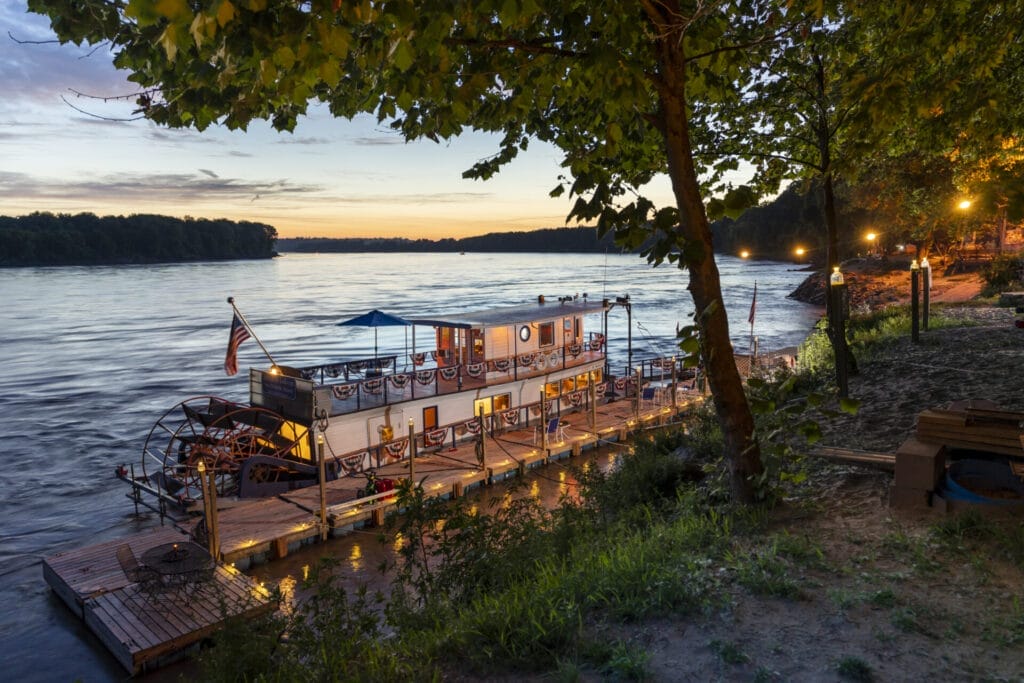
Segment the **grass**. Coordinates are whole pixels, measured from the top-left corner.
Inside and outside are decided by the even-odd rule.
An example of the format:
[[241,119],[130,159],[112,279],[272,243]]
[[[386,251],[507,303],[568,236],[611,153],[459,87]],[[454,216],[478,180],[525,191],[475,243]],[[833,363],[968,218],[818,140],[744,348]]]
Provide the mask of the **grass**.
[[866,682],[874,680],[872,669],[863,659],[855,656],[845,656],[836,663],[836,671],[842,678],[853,681]]

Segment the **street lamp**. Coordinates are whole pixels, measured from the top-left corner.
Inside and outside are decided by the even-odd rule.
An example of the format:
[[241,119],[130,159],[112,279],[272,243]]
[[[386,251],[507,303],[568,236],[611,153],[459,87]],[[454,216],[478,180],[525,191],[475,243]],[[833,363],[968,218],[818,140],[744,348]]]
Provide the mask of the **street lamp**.
[[802,247],[797,246],[794,251],[794,252],[798,260],[802,260],[806,253],[806,250]]
[[750,254],[749,250],[743,249],[745,250],[741,250],[739,254],[740,258],[745,259],[749,258]]
[[875,243],[878,236],[875,232],[868,232],[865,237],[869,244],[869,254],[875,254]]

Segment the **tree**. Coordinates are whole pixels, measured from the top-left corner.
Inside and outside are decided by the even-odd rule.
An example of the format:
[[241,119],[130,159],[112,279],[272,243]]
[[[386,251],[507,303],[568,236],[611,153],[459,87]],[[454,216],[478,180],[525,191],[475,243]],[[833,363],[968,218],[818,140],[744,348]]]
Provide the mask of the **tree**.
[[[112,44],[116,66],[132,71],[130,78],[141,86],[140,111],[157,123],[203,129],[214,123],[242,129],[254,118],[270,119],[278,129],[291,129],[312,99],[327,102],[333,114],[346,118],[369,111],[408,137],[440,140],[470,129],[501,133],[498,152],[465,172],[468,177],[487,179],[537,138],[561,148],[567,175],[552,193],[577,197],[569,218],[597,222],[602,233],[613,231],[625,246],[649,242],[646,255],[653,264],[674,263],[689,270],[701,351],[725,441],[735,497],[746,502],[755,499],[754,479],[763,472],[753,420],[735,364],[703,199],[730,162],[715,167],[700,154],[715,123],[715,104],[737,98],[736,86],[751,55],[787,31],[786,16],[799,3],[765,0],[642,0],[634,5],[603,0],[381,1],[311,0],[110,1],[104,0],[30,0],[30,9],[48,15],[60,40]],[[642,187],[661,172],[668,172],[676,205],[658,208],[642,194]]]

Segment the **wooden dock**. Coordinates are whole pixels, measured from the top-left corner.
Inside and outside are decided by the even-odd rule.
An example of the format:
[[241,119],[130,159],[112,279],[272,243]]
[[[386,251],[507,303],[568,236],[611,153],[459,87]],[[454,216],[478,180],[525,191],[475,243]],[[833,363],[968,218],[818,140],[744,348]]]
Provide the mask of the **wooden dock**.
[[[284,556],[301,545],[317,541],[323,533],[339,535],[369,524],[381,524],[386,509],[394,507],[394,493],[386,492],[370,496],[363,495],[367,480],[360,475],[326,483],[327,519],[321,524],[320,488],[315,486],[260,500],[242,502],[217,512],[220,560],[211,579],[187,587],[148,592],[128,579],[116,556],[117,547],[127,544],[137,557],[156,545],[186,541],[197,533],[197,522],[184,529],[164,527],[84,548],[60,552],[43,560],[44,580],[133,675],[174,661],[222,626],[232,616],[252,617],[277,608],[270,595],[251,579],[239,572],[252,564]],[[475,441],[420,452],[414,460],[412,476],[431,495],[444,498],[460,496],[473,487],[515,476],[552,460],[579,455],[586,449],[625,440],[631,431],[665,424],[677,418],[687,404],[661,406],[652,403],[623,400],[600,405],[595,413],[581,412],[564,415],[558,435],[545,447],[535,425],[488,434],[481,463]],[[398,480],[410,477],[409,459],[377,469],[376,478]]]
[[148,593],[127,578],[116,557],[116,548],[127,543],[137,556],[160,544],[188,540],[180,530],[162,527],[125,538],[120,538],[84,548],[60,552],[43,560],[44,578],[54,591],[104,644],[127,671],[133,674],[159,667],[173,660],[221,627],[227,619],[236,616],[249,617],[264,613],[276,607],[269,594],[251,579],[229,566],[218,565],[211,578],[190,586]]
[[[483,466],[478,460],[475,440],[419,452],[415,459],[413,475],[416,482],[422,482],[427,494],[444,498],[459,497],[472,488],[518,475],[550,461],[578,455],[584,451],[601,445],[625,440],[632,430],[668,423],[686,408],[686,402],[663,406],[644,401],[638,416],[634,400],[622,400],[598,405],[595,425],[591,425],[591,413],[584,411],[563,415],[564,439],[551,441],[544,449],[534,427],[513,429],[487,435]],[[244,570],[252,565],[283,557],[305,544],[317,541],[321,535],[319,487],[313,486],[267,499],[236,505],[218,512],[217,526],[222,560]],[[328,535],[342,535],[355,529],[381,523],[386,510],[394,506],[393,494],[362,496],[367,480],[361,476],[352,476],[325,483]],[[403,480],[409,478],[409,464],[407,460],[377,468],[377,479]]]

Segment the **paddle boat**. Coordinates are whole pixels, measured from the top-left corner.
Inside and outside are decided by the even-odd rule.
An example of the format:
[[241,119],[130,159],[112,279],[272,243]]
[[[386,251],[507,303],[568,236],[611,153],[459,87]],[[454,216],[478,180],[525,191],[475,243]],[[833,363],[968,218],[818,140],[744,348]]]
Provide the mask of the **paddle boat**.
[[[426,450],[439,450],[501,431],[540,427],[568,411],[583,410],[606,397],[628,393],[632,375],[613,380],[609,374],[607,352],[608,311],[618,305],[628,305],[628,298],[594,300],[586,296],[540,297],[526,304],[471,312],[411,318],[400,322],[412,326],[413,352],[337,361],[306,367],[273,366],[249,369],[249,403],[239,404],[214,396],[193,397],[172,407],[155,423],[144,445],[141,464],[119,467],[118,475],[132,485],[134,502],[151,506],[143,494],[158,498],[161,514],[171,505],[187,509],[212,496],[242,499],[266,497],[344,476],[358,476]],[[428,339],[425,350],[416,349],[417,332]]]

